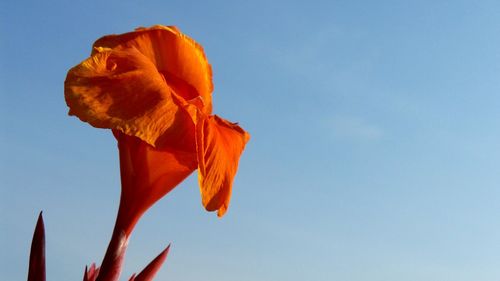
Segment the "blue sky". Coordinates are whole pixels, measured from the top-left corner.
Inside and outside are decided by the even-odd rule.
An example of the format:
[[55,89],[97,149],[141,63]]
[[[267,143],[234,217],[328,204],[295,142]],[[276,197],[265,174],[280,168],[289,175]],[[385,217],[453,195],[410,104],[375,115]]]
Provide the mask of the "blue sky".
[[109,131],[95,129],[68,115],[63,96],[63,84],[67,70],[88,56],[92,42],[104,34],[128,32],[138,26],[175,25],[203,45],[214,72],[214,112],[230,120],[237,121],[253,135],[242,158],[229,211],[222,220],[202,208],[195,174],[158,203],[139,222],[130,243],[123,280],[142,268],[171,241],[171,253],[157,280],[203,281],[249,280],[332,281],[500,280],[499,256],[500,250],[500,94],[500,3],[494,1],[209,1],[198,3],[183,1],[45,1],[3,1],[0,5],[0,254],[2,280],[26,279],[29,246],[38,211],[43,210],[46,221],[48,280],[80,280],[85,264],[100,262],[111,234],[119,197],[119,175],[116,142]]

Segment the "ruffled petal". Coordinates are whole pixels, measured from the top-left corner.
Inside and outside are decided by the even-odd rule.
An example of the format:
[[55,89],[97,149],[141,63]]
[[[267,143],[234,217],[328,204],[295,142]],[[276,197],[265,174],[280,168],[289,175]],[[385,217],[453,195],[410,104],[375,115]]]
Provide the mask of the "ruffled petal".
[[69,71],[65,83],[65,97],[70,110],[68,115],[74,115],[96,127],[103,128],[117,129],[129,135],[136,136],[155,147],[162,141],[167,140],[171,142],[186,145],[186,150],[194,150],[194,141],[183,142],[178,139],[190,139],[185,135],[194,135],[194,125],[189,115],[182,105],[185,101],[179,99],[150,60],[135,48],[129,48],[120,50],[102,49]]
[[199,108],[206,114],[210,114],[212,109],[211,96],[213,89],[211,67],[203,51],[203,47],[189,37],[183,34],[175,27],[170,27],[158,25],[148,28],[139,28],[132,32],[119,35],[111,35],[105,36],[97,40],[94,44],[94,49],[105,48],[119,49],[132,47],[135,48],[150,60],[165,77],[167,81],[178,94],[188,101],[196,98],[201,97],[203,101],[203,107]]
[[246,144],[250,137],[249,134],[236,124],[227,121],[215,115],[203,118],[199,118],[196,131],[196,142],[198,161],[199,176],[198,176],[203,205],[209,211],[219,210],[217,216],[222,217],[227,210],[229,204],[233,179],[237,171],[239,158]]

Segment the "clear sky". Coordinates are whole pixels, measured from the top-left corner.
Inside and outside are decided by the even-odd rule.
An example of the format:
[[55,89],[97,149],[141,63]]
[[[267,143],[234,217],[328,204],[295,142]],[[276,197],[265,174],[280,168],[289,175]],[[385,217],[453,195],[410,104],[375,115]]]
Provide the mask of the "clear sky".
[[0,275],[2,280],[25,280],[29,247],[38,212],[43,209],[46,223],[48,280],[81,280],[85,264],[101,261],[115,220],[120,187],[116,142],[109,131],[95,129],[68,115],[63,95],[63,83],[68,69],[88,56],[92,42],[104,34],[129,32],[138,26],[175,25],[203,45],[214,72],[214,112],[239,123],[253,135],[241,159],[229,212],[221,219],[203,210],[195,173],[149,211],[138,224],[130,242],[123,279],[142,268],[171,241],[171,254],[156,280],[251,281],[345,281],[500,280],[500,5],[498,1],[216,1],[41,1],[1,1],[0,10]]

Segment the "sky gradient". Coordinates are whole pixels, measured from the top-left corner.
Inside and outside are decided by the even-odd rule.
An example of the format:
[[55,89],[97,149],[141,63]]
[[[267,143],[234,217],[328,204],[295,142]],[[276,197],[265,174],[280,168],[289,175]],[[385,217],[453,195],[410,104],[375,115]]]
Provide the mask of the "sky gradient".
[[170,254],[156,280],[202,281],[319,281],[346,280],[351,281],[500,280],[500,94],[500,3],[496,1],[256,1],[143,1],[3,1],[0,6],[0,274],[5,281],[26,279],[29,248],[38,212],[44,210],[47,240],[47,280],[81,280],[85,264],[101,261],[110,237],[118,205],[120,187],[117,144],[110,131],[93,128],[68,115],[62,89],[67,70],[89,56],[92,43],[103,35],[130,31],[137,27],[157,24],[174,25],[203,45],[214,74],[213,112],[238,123],[253,136],[240,161],[228,213],[221,219],[203,210],[195,173],[151,209],[138,224],[130,242],[122,279],[141,269],[169,243],[173,243]]

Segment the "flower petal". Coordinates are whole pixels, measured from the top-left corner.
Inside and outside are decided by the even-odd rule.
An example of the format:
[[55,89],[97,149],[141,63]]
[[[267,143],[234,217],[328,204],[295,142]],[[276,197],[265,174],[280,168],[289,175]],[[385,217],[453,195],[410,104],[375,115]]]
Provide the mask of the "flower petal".
[[172,149],[171,147],[166,147],[162,149],[155,148],[135,137],[124,134],[120,132],[114,131],[114,134],[118,141],[119,152],[120,156],[120,165],[122,190],[119,214],[117,220],[117,225],[129,235],[138,219],[148,208],[165,195],[192,173],[196,169],[197,161],[195,151],[187,152]]
[[149,59],[164,76],[167,81],[176,92],[186,100],[190,100],[199,96],[203,98],[204,107],[200,109],[206,114],[210,114],[212,109],[211,100],[211,94],[213,90],[211,65],[208,62],[203,50],[203,47],[189,37],[180,32],[176,27],[170,27],[158,25],[148,28],[140,28],[135,31],[119,35],[111,35],[105,36],[97,40],[94,44],[94,49],[105,48],[119,49],[132,47],[136,49]]
[[239,158],[250,136],[241,128],[237,124],[229,122],[215,115],[203,118],[199,118],[197,125],[197,133],[196,140],[198,160],[199,178],[198,176],[203,205],[209,211],[213,211],[218,210],[218,216],[222,217],[227,210],[230,199],[233,179],[237,171]]
[[180,107],[185,102],[179,99],[165,81],[162,75],[157,71],[155,66],[149,59],[136,49],[129,48],[120,50],[102,49],[69,71],[65,83],[65,97],[70,110],[68,115],[74,115],[96,127],[117,129],[129,135],[137,136],[146,142],[154,146],[159,145],[160,137],[173,143],[184,143],[177,141],[194,129],[190,116],[184,108]]

